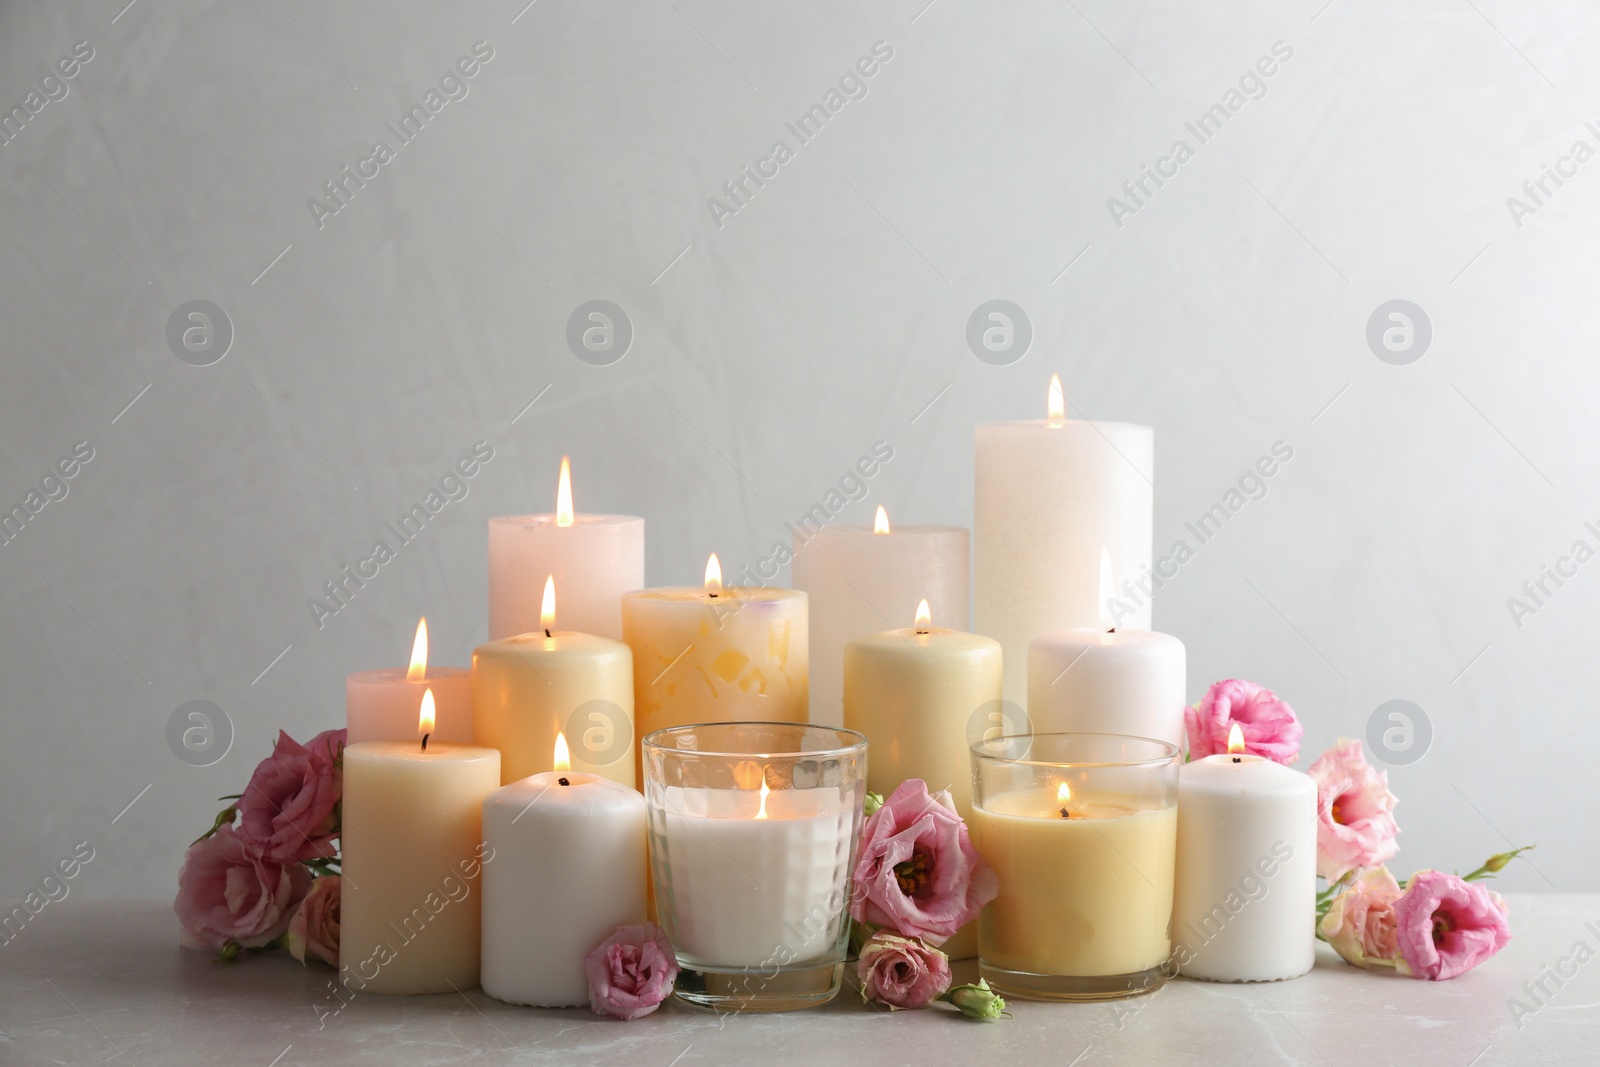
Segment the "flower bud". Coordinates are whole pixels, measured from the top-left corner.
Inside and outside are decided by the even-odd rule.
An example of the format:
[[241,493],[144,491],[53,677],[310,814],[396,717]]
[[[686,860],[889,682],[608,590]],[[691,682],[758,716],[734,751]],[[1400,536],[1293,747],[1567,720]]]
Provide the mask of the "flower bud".
[[998,1018],[1005,1013],[1005,1001],[987,985],[986,980],[980,979],[978,983],[962,985],[951,988],[941,999],[950,1003],[959,1009],[964,1016],[974,1019],[987,1020]]
[[863,806],[865,817],[871,817],[884,804],[884,798],[881,794],[871,793],[867,793],[865,797]]

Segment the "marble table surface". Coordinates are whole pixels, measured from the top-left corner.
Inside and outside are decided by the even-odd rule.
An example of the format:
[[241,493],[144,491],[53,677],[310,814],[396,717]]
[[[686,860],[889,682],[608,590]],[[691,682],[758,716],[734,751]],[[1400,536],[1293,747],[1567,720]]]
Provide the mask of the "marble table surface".
[[[1031,1065],[1288,1063],[1421,1064],[1472,1067],[1520,1063],[1596,1063],[1600,1053],[1600,895],[1520,895],[1511,897],[1514,937],[1509,947],[1491,962],[1452,982],[1431,983],[1350,969],[1322,945],[1316,969],[1302,979],[1262,985],[1224,985],[1178,980],[1149,997],[1124,1002],[1071,1005],[1012,1002],[1013,1019],[976,1023],[942,1010],[888,1013],[863,1004],[853,986],[825,1007],[781,1015],[723,1017],[670,1004],[643,1020],[625,1024],[580,1010],[543,1011],[502,1005],[479,992],[412,998],[360,995],[335,1015],[331,968],[302,966],[280,952],[225,966],[177,946],[176,922],[166,902],[52,902],[0,950],[0,1064],[229,1064],[276,1067],[304,1064],[613,1064],[643,1067],[787,1063],[942,1067],[947,1064]],[[976,964],[957,964],[957,980],[968,980]]]

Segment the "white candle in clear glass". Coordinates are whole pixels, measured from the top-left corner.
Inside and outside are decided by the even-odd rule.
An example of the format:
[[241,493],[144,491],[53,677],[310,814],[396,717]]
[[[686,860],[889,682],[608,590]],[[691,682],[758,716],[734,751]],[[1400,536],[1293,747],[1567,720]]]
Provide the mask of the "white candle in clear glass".
[[359,991],[395,994],[446,993],[478,985],[480,956],[480,900],[478,879],[484,864],[493,861],[481,833],[483,800],[499,786],[499,754],[495,749],[430,741],[425,751],[418,740],[356,743],[344,748],[342,817],[341,976],[346,985]]
[[1176,886],[1172,923],[1175,960],[1179,973],[1189,978],[1226,982],[1270,981],[1296,977],[1312,969],[1315,953],[1317,791],[1311,777],[1265,758],[1241,753],[1212,755],[1184,765],[1179,772]]
[[674,947],[680,957],[703,967],[727,969],[772,967],[778,954],[798,964],[826,954],[836,945],[844,885],[842,861],[849,856],[856,813],[840,802],[840,792],[820,789],[760,790],[693,789],[663,787],[660,839],[664,854],[656,861],[670,868],[676,924]]
[[621,639],[620,598],[624,592],[644,587],[644,519],[635,516],[574,513],[572,506],[568,459],[563,457],[556,513],[498,517],[489,521],[489,638],[509,638],[538,628],[542,589],[547,576],[553,575],[564,592],[563,619],[573,630]]
[[807,593],[810,631],[810,722],[835,727],[843,722],[843,659],[845,647],[853,639],[893,628],[911,616],[920,599],[927,598],[941,620],[961,631],[969,624],[969,536],[966,528],[947,526],[891,526],[883,507],[878,507],[874,525],[828,525],[814,531],[795,530],[792,567],[792,586]]
[[383,668],[352,673],[346,678],[347,720],[347,743],[384,740],[404,741],[415,738],[423,692],[431,689],[435,702],[436,727],[432,735],[437,741],[469,743],[473,742],[473,716],[470,672],[466,668],[429,666],[426,618],[419,622],[409,668]]
[[643,796],[633,789],[588,773],[554,770],[533,775],[497,790],[483,803],[484,835],[496,858],[483,869],[482,990],[505,1002],[542,1007],[584,1006],[589,998],[583,958],[619,926],[644,922],[647,916],[646,806]]
[[[1035,638],[1053,631],[1098,625],[1101,618],[1100,560],[1107,553],[1115,582],[1138,579],[1151,564],[1153,535],[1153,431],[1149,426],[1064,419],[1059,382],[1052,378],[1051,415],[1048,419],[982,424],[976,427],[974,556],[974,630],[999,640],[1005,653],[1005,698],[1018,703],[1025,698],[1028,647]],[[1113,620],[1119,628],[1150,629],[1149,599],[1140,599],[1131,614]]]
[[1027,667],[1027,707],[1030,725],[1035,732],[1078,732],[1119,734],[1154,738],[1181,746],[1184,742],[1184,712],[1186,701],[1186,655],[1183,643],[1174,636],[1155,632],[1118,629],[1113,632],[1087,628],[1046,634],[1031,642]]

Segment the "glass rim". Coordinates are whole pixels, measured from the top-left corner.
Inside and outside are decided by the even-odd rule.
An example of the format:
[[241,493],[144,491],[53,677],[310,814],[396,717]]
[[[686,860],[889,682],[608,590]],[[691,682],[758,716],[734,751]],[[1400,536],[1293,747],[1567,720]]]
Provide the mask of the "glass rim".
[[[1008,734],[976,741],[969,746],[971,754],[975,759],[991,763],[1015,766],[1093,768],[1121,768],[1154,767],[1177,762],[1183,750],[1173,743],[1139,735],[1074,731]],[[1063,738],[1082,738],[1132,740],[1158,747],[1164,754],[1150,758],[1101,761],[1033,759],[1016,758],[985,750],[1010,742]]]
[[[642,749],[652,749],[671,754],[740,759],[771,759],[817,757],[832,755],[843,755],[867,748],[869,740],[865,734],[851,729],[818,724],[763,720],[738,720],[734,721],[714,721],[666,727],[644,735],[641,741]],[[667,745],[658,740],[668,735],[678,735],[711,727],[731,727],[735,726],[770,727],[805,730],[812,729],[830,731],[837,735],[854,738],[850,743],[809,750],[787,750],[762,752],[695,749],[685,749]]]

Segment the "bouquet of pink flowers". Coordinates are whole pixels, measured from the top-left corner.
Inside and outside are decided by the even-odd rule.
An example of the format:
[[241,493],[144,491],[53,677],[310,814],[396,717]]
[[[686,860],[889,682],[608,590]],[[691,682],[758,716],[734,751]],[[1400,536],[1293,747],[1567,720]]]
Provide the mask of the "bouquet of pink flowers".
[[212,827],[186,850],[175,905],[184,947],[207,949],[223,961],[234,960],[244,949],[261,950],[285,947],[303,963],[311,956],[337,967],[339,955],[340,888],[338,843],[342,794],[342,760],[346,730],[323,731],[303,746],[281,731],[272,754],[257,766],[243,792],[215,817]]
[[[1317,934],[1348,962],[1362,968],[1387,967],[1407,976],[1441,981],[1461,975],[1499,952],[1510,940],[1506,901],[1479,883],[1497,873],[1532,845],[1497,854],[1465,876],[1424,869],[1399,882],[1384,865],[1397,854],[1399,827],[1393,813],[1397,799],[1388,789],[1387,774],[1368,764],[1359,741],[1342,738],[1308,768],[1318,790],[1317,872],[1327,885],[1316,897]],[[1191,759],[1227,750],[1227,736],[1235,724],[1239,725],[1248,752],[1288,765],[1297,760],[1303,729],[1291,708],[1271,691],[1249,681],[1227,680],[1212,685],[1201,703],[1185,712]]]

